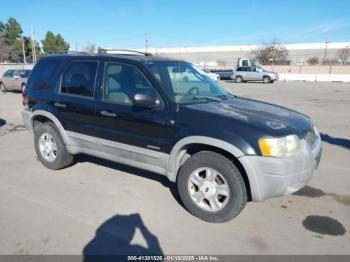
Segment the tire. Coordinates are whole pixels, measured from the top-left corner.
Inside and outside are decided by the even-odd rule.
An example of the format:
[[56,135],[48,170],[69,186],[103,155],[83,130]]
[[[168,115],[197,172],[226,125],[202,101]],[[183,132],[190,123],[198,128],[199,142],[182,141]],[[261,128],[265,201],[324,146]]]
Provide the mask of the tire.
[[[182,201],[188,211],[195,216],[207,222],[220,223],[230,220],[237,216],[243,209],[247,202],[247,192],[244,181],[239,171],[231,161],[222,155],[214,152],[206,151],[202,151],[195,154],[186,161],[180,168],[177,180],[177,185],[179,194]],[[212,190],[212,185],[228,189],[226,191],[228,198],[217,193],[218,189]],[[215,210],[215,205],[211,205],[213,198],[217,200],[216,203],[220,202],[219,208]],[[215,182],[207,184],[206,178]],[[205,179],[201,178],[198,183],[198,176],[205,176]],[[195,195],[199,201],[194,200]],[[199,183],[200,187],[194,185]],[[214,180],[209,178],[214,176]],[[208,176],[211,173],[215,175]],[[209,195],[214,195],[214,197],[211,196],[207,197]],[[205,171],[201,171],[204,167]],[[196,183],[191,182],[196,180]],[[209,169],[213,171],[208,172]]]
[[5,93],[6,91],[7,93],[7,90],[4,84],[2,83],[0,83],[0,88],[1,92]]
[[[41,163],[46,167],[50,169],[55,170],[62,169],[71,165],[73,161],[73,156],[67,151],[66,146],[57,129],[53,123],[48,122],[48,123],[41,124],[35,128],[34,133],[34,138],[35,150],[38,157]],[[44,139],[47,143],[51,142],[51,145],[54,141],[55,145],[50,147],[53,150],[47,150],[53,153],[51,155],[51,160],[48,160],[49,157],[49,152],[47,155],[42,152],[42,145],[39,139]],[[52,137],[53,140],[45,139],[49,137]],[[56,150],[53,149],[55,146]]]
[[236,76],[235,81],[236,79],[236,83],[242,83],[243,82],[243,78],[240,76]]
[[270,77],[268,76],[264,76],[263,79],[263,83],[266,84],[271,83],[272,82]]

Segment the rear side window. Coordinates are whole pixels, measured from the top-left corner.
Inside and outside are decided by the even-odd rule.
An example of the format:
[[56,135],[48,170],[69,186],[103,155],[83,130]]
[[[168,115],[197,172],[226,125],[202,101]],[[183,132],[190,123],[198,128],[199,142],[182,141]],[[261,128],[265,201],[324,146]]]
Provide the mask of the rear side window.
[[91,61],[82,61],[80,62],[72,62],[69,66],[64,72],[62,76],[61,93],[76,95],[87,97],[94,97],[94,89],[96,74],[98,63]]
[[33,70],[28,81],[28,87],[32,87],[38,89],[44,89],[49,87],[47,86],[54,85],[55,80],[53,77],[57,69],[60,65],[61,64],[61,60],[52,60],[54,59],[47,60],[43,59],[45,60],[40,60],[36,65]]

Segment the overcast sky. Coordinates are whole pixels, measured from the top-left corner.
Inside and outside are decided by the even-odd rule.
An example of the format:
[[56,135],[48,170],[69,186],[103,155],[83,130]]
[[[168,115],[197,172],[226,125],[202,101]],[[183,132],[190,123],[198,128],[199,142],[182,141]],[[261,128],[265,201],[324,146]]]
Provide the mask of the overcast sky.
[[71,49],[75,49],[78,43],[79,50],[90,42],[102,47],[127,48],[144,48],[144,33],[148,34],[149,46],[157,48],[162,47],[223,45],[250,44],[259,44],[276,38],[285,43],[293,43],[335,41],[350,41],[350,0],[289,0],[263,0],[244,0],[240,1],[228,0],[217,0],[213,1],[199,0],[171,0],[61,0],[57,1],[23,0],[1,1],[0,21],[4,22],[10,17],[15,17],[21,24],[25,34],[30,34],[31,26],[35,28],[38,40],[43,38],[47,30],[61,34],[71,44]]

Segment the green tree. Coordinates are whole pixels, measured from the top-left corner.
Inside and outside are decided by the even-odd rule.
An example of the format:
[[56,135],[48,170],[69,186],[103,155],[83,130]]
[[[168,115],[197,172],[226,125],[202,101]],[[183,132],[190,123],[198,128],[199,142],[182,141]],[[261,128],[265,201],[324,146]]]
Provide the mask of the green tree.
[[2,21],[1,23],[0,21],[0,37],[1,37],[5,30],[5,26]]
[[43,50],[45,53],[56,52],[61,52],[68,51],[70,47],[68,43],[64,41],[63,37],[59,34],[55,35],[50,31],[48,31],[45,36],[45,39],[40,42],[42,42]]
[[[26,58],[26,62],[33,62],[32,42],[32,38],[30,37],[23,37],[24,51]],[[20,61],[23,62],[23,52],[22,41],[23,40],[20,39],[16,40],[15,47],[17,55],[18,56]],[[35,46],[37,61],[42,55],[41,49],[38,42],[35,42]]]
[[17,19],[10,17],[12,18],[9,18],[7,23],[4,25],[5,35],[6,40],[12,43],[17,39],[20,37],[23,32],[21,26],[16,20]]
[[70,47],[70,45],[66,42],[64,41],[63,37],[59,34],[58,33],[55,37],[56,39],[56,43],[57,51],[68,51]]
[[20,49],[17,43],[20,39],[20,37],[23,31],[22,30],[21,25],[15,20],[17,19],[10,17],[5,25],[3,22],[0,22],[0,60],[2,61],[19,62],[22,60],[20,54],[20,53],[22,49],[20,45]]

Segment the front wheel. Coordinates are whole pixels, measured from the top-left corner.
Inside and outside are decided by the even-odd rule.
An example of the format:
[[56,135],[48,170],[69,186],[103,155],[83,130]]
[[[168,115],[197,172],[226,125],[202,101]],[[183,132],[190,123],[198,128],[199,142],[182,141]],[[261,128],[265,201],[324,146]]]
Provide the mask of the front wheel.
[[180,169],[177,180],[177,184],[180,197],[188,211],[194,215],[205,221],[217,223],[221,223],[230,220],[238,215],[247,203],[247,193],[244,181],[239,171],[231,161],[225,157],[215,152],[203,151],[195,154],[186,161]]
[[266,84],[271,83],[272,82],[270,77],[268,76],[264,76],[263,79],[263,83]]

